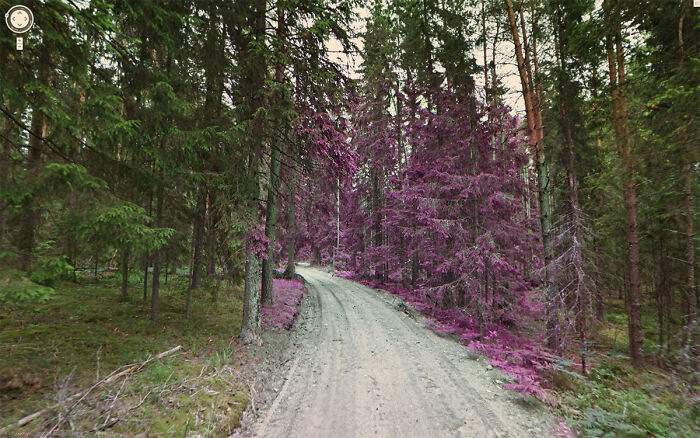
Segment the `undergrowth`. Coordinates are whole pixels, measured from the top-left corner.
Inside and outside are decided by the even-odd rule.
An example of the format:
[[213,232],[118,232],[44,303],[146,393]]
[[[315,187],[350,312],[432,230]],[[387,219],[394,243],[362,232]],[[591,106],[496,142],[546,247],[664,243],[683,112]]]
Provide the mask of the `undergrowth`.
[[700,400],[695,389],[688,382],[687,376],[681,376],[665,361],[663,367],[653,364],[652,355],[661,350],[653,341],[655,337],[653,315],[644,311],[642,320],[645,337],[644,350],[649,360],[645,369],[637,370],[631,367],[627,354],[627,317],[622,303],[611,302],[604,321],[599,327],[592,341],[593,349],[591,358],[593,367],[587,376],[572,372],[560,372],[554,381],[559,398],[562,413],[583,437],[700,437]]
[[[113,425],[106,425],[111,432],[127,434],[147,430],[154,436],[182,436],[189,431],[218,436],[227,434],[236,426],[247,402],[247,392],[235,377],[245,358],[232,341],[240,330],[242,307],[240,288],[220,290],[216,304],[211,301],[211,291],[204,289],[196,293],[193,314],[190,320],[184,318],[186,278],[172,274],[161,290],[161,317],[158,323],[151,322],[141,301],[140,275],[130,275],[130,301],[119,301],[119,275],[103,272],[98,279],[81,277],[78,284],[59,280],[52,288],[38,285],[14,272],[1,271],[0,296],[6,296],[13,291],[44,287],[48,291],[38,299],[0,301],[0,428],[55,401],[61,393],[70,394],[88,387],[99,378],[124,365],[140,361],[181,344],[183,353],[150,365],[140,373],[130,378],[118,394],[119,401],[112,410],[127,413]],[[76,422],[71,426],[81,430],[94,430],[95,416],[76,410]],[[43,426],[38,421],[25,427],[24,431]],[[117,388],[110,388],[107,393],[116,394]]]

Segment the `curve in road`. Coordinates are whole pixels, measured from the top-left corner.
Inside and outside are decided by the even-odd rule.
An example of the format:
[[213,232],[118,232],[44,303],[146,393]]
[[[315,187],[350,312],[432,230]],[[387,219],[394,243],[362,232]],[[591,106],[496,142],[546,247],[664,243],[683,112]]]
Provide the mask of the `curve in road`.
[[302,341],[285,381],[277,396],[253,428],[257,436],[268,437],[541,437],[550,435],[552,420],[544,408],[515,403],[516,396],[493,382],[496,374],[455,341],[438,336],[424,326],[423,322],[395,309],[391,298],[359,284],[314,269],[301,267],[298,272],[306,279],[308,291],[305,315],[301,321]]

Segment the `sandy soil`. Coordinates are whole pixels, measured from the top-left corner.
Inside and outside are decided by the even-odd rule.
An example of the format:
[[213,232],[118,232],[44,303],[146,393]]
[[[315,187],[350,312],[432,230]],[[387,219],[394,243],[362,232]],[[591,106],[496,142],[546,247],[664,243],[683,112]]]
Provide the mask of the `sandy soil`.
[[293,334],[292,345],[279,363],[282,369],[266,383],[268,396],[260,398],[244,434],[263,437],[504,437],[550,436],[553,419],[540,404],[523,403],[520,396],[501,388],[497,382],[501,375],[453,340],[438,336],[425,327],[422,319],[402,310],[399,299],[318,270],[301,267],[298,272],[306,279],[309,292]]

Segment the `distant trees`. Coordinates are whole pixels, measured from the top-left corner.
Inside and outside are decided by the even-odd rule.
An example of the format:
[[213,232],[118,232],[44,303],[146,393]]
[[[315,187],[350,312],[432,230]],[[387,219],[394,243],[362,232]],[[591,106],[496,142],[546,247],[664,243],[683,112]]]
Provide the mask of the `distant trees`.
[[[373,2],[363,43],[362,71],[349,122],[352,147],[357,156],[357,171],[351,180],[341,182],[341,241],[339,255],[334,247],[333,195],[328,177],[302,181],[300,187],[322,187],[313,193],[313,200],[294,204],[302,210],[296,219],[302,254],[314,263],[339,259],[338,269],[351,269],[370,279],[400,282],[434,294],[442,306],[463,308],[491,319],[508,314],[476,309],[500,293],[512,307],[514,285],[542,293],[548,345],[555,351],[569,351],[574,342],[585,373],[593,334],[604,320],[607,306],[621,298],[627,307],[630,357],[634,366],[642,366],[646,355],[677,363],[679,347],[688,346],[697,313],[696,237],[697,152],[690,146],[699,126],[691,115],[698,101],[693,81],[697,52],[687,44],[696,32],[697,15],[680,2],[667,9],[648,1],[645,11],[625,1],[579,2],[489,0],[443,4],[427,1]],[[524,105],[523,138],[527,140],[527,151],[504,147],[512,141],[507,119],[497,108],[509,98],[500,77],[506,73],[501,63],[516,59]],[[477,194],[467,195],[472,184],[493,174],[506,186],[487,186],[507,199],[482,211]],[[529,255],[529,260],[509,251],[510,246],[496,240],[486,245],[486,236],[506,224],[518,238],[517,248]],[[520,184],[507,185],[511,162],[518,162]],[[653,312],[656,326],[643,333],[641,321]],[[477,248],[462,266],[456,260],[469,248]],[[495,269],[495,258],[510,264],[507,272]],[[493,146],[491,158],[478,151]],[[523,210],[518,212],[510,197],[518,199]],[[482,60],[477,60],[472,49],[478,45]],[[498,209],[512,206],[508,215]],[[451,168],[453,159],[463,167]]]
[[[299,158],[312,152],[295,137],[294,124],[299,115],[314,114],[336,105],[343,78],[329,60],[325,43],[332,36],[348,48],[349,3],[337,2],[331,10],[322,2],[290,3],[255,0],[234,3],[221,1],[143,2],[126,0],[113,2],[50,2],[36,10],[36,27],[28,37],[24,53],[14,51],[14,40],[5,34],[0,42],[1,71],[2,136],[0,194],[0,253],[7,264],[30,273],[47,258],[66,256],[72,267],[118,266],[122,273],[121,299],[128,298],[129,274],[136,263],[143,271],[143,299],[149,301],[151,319],[158,320],[162,275],[173,269],[188,266],[190,276],[186,292],[186,316],[190,314],[199,289],[225,270],[232,279],[247,278],[244,340],[254,340],[258,329],[263,259],[266,266],[266,297],[271,298],[271,273],[275,263],[275,219],[282,187],[278,175],[287,167],[300,174],[308,171]],[[264,251],[256,251],[256,238],[269,243]],[[267,19],[276,23],[277,33],[268,35]],[[44,182],[51,176],[51,197]],[[266,221],[268,229],[256,233]]]
[[[245,0],[236,2],[193,0],[181,2],[119,0],[111,2],[47,2],[35,10],[36,25],[19,54],[10,35],[0,36],[0,257],[3,265],[39,278],[52,266],[63,272],[107,265],[121,270],[121,298],[128,298],[129,273],[139,268],[151,319],[158,320],[161,277],[177,267],[189,267],[185,314],[190,314],[202,288],[220,274],[245,283],[243,340],[257,342],[261,300],[274,300],[271,287],[275,267],[286,261],[284,276],[293,277],[296,259],[353,270],[367,277],[419,288],[443,306],[471,311],[484,322],[510,319],[525,295],[542,293],[547,342],[553,350],[568,349],[575,340],[583,363],[591,334],[604,318],[606,305],[622,299],[628,311],[629,353],[636,367],[652,354],[659,360],[692,364],[700,299],[697,284],[698,114],[698,13],[685,2],[623,1],[482,0],[374,2],[369,6],[358,78],[348,79],[333,57],[353,48],[354,2]],[[525,113],[521,125],[508,114],[503,63],[516,60]]]

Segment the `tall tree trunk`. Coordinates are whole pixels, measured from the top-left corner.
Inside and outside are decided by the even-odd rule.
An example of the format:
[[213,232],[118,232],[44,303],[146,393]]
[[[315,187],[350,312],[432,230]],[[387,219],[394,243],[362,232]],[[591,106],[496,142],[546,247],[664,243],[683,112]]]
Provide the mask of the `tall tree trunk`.
[[[142,266],[143,272],[143,284],[142,305],[145,312],[148,301],[148,286],[149,268],[151,261],[151,254],[143,254]],[[149,189],[148,194],[148,200],[146,205],[146,209],[149,217],[152,217],[153,209],[153,191]]]
[[210,189],[208,195],[207,218],[206,257],[206,270],[207,276],[211,278],[216,275],[217,243],[217,232],[219,220],[218,212],[216,209],[216,193],[214,189]]
[[148,279],[149,259],[148,255],[144,255],[143,260],[142,266],[143,270],[143,280],[142,299],[143,309],[145,310],[148,297]]
[[128,301],[128,289],[129,271],[130,247],[126,247],[122,249],[121,269],[122,273],[121,292],[121,297],[122,301]]
[[[20,257],[21,269],[25,271],[31,270],[36,237],[36,229],[39,218],[35,203],[36,190],[33,186],[39,176],[43,150],[43,139],[48,136],[48,120],[44,113],[42,106],[46,99],[43,92],[37,92],[34,99],[35,106],[32,111],[31,129],[33,134],[29,134],[29,149],[26,167],[27,171],[27,187],[31,192],[23,206],[23,218],[20,236]],[[40,48],[39,59],[39,67],[38,80],[40,84],[50,87],[51,77],[51,61],[48,47],[44,45]]]
[[[383,245],[384,240],[382,226],[382,199],[383,179],[381,175],[381,170],[374,168],[370,171],[371,185],[372,183],[371,192],[372,220],[372,240],[375,251]],[[385,281],[385,271],[383,262],[378,260],[374,262],[375,268],[375,275],[378,280]]]
[[340,248],[340,180],[338,177],[336,180],[336,201],[335,205],[336,221],[336,240],[334,253],[333,257],[332,268],[335,272],[337,265],[337,259]]
[[[265,232],[268,240],[267,251],[267,257],[263,260],[262,283],[262,299],[264,304],[273,304],[273,287],[275,260],[275,248],[278,213],[278,194],[280,186],[280,174],[282,141],[278,141],[272,148],[270,156],[269,182],[267,196]],[[276,64],[274,78],[277,86],[281,87],[285,80],[284,73],[285,65],[284,61],[286,32],[285,14],[281,1],[277,7],[277,23],[276,36],[280,51],[280,55]],[[285,105],[285,97],[283,91],[276,91],[275,96],[275,101],[278,123],[280,130],[285,127],[283,112]]]
[[[6,190],[9,186],[11,182],[11,157],[13,146],[10,140],[13,130],[15,129],[14,124],[9,118],[5,117],[3,125],[1,142],[2,146],[0,150],[0,192]],[[4,245],[7,234],[7,204],[4,200],[0,200],[0,249]],[[14,113],[13,108],[10,108],[10,104],[9,99],[5,99],[4,106],[10,113]]]
[[207,191],[202,185],[199,190],[199,198],[197,203],[193,220],[192,259],[190,278],[190,283],[187,291],[186,300],[186,316],[190,318],[192,310],[192,291],[201,287],[201,279],[204,241]]
[[482,36],[483,40],[482,45],[482,51],[484,66],[483,64],[484,86],[484,90],[485,102],[489,103],[489,80],[488,73],[487,50],[487,38],[486,17],[485,0],[481,0],[481,14]]
[[571,239],[570,250],[572,266],[575,271],[576,278],[574,286],[575,292],[575,322],[579,337],[582,368],[582,373],[586,375],[587,330],[589,320],[591,299],[583,253],[584,249],[583,220],[579,200],[579,195],[575,146],[573,138],[573,125],[572,118],[574,97],[571,93],[575,90],[566,62],[568,58],[568,37],[565,33],[564,25],[560,15],[557,19],[557,36],[555,40],[555,47],[559,64],[559,74],[557,80],[557,85],[559,97],[559,114],[565,154],[565,165],[567,181],[567,191],[571,216]]
[[[287,265],[284,273],[284,277],[289,279],[294,278],[295,274],[296,252],[296,193],[297,180],[296,171],[291,165],[287,183],[288,185],[287,218]],[[293,165],[297,157],[297,149],[296,145],[290,145],[290,161]]]
[[275,246],[278,210],[277,207],[277,193],[279,189],[280,159],[280,153],[278,147],[273,147],[271,152],[270,175],[270,181],[268,187],[266,210],[266,217],[265,230],[268,241],[267,250],[267,256],[262,263],[262,299],[264,304],[272,304],[273,300],[273,281],[274,277],[273,272],[275,264]]
[[[686,230],[686,252],[687,272],[686,299],[688,304],[687,313],[687,321],[693,321],[697,316],[698,307],[700,307],[700,296],[698,293],[695,276],[695,243],[694,220],[695,220],[694,203],[693,182],[695,175],[694,167],[695,159],[695,152],[696,145],[693,141],[689,141],[687,135],[682,140],[685,145],[685,162],[684,175]],[[683,70],[684,64],[684,53],[685,49],[684,40],[685,7],[682,13],[679,18],[677,28],[677,33],[679,52],[679,68]]]
[[[153,322],[157,322],[159,318],[159,301],[160,279],[160,274],[163,256],[163,249],[157,249],[153,255],[153,263],[152,286],[151,297],[150,318]],[[158,190],[156,196],[156,210],[155,227],[162,227],[162,214],[164,199],[163,181],[158,181]]]
[[[550,186],[548,164],[545,155],[541,149],[541,141],[544,137],[540,107],[533,83],[533,72],[529,58],[529,50],[523,50],[513,8],[512,0],[504,0],[508,17],[510,29],[514,44],[517,63],[525,105],[529,148],[536,168],[538,183],[538,193],[539,215],[544,253],[545,302],[546,312],[546,335],[548,347],[556,351],[560,350],[559,315],[558,294],[551,266],[553,255],[551,216],[552,212],[550,197]],[[524,33],[523,38],[527,44],[527,37]],[[522,23],[523,31],[526,26]]]
[[[258,111],[264,104],[264,90],[266,75],[266,61],[264,55],[251,50],[250,45],[257,44],[262,47],[265,45],[266,13],[266,0],[254,0],[251,13],[254,41],[245,42],[246,57],[251,57],[245,73],[245,81],[248,86],[248,96],[252,120],[250,124],[250,134],[248,169],[248,178],[251,187],[249,204],[256,217],[260,217],[259,197],[262,192],[259,174],[264,173],[263,162],[260,158],[265,146],[265,140],[263,136],[265,132],[265,123]],[[262,269],[260,257],[253,249],[252,245],[246,244],[246,251],[243,318],[240,336],[241,341],[245,344],[254,343],[259,343],[261,292],[261,277]],[[254,223],[252,227],[256,227],[258,223]]]
[[[32,263],[36,237],[36,229],[38,222],[38,213],[36,210],[35,199],[36,193],[33,192],[33,184],[39,176],[42,156],[43,141],[35,136],[30,135],[29,140],[29,152],[26,166],[28,176],[27,187],[32,191],[22,207],[23,216],[20,245],[21,261],[21,269],[25,271],[30,271]],[[47,119],[43,113],[36,108],[33,112],[31,127],[32,131],[43,138],[46,138],[48,134],[48,124]]]
[[625,75],[624,56],[620,26],[619,8],[616,4],[614,10],[611,10],[610,0],[606,0],[603,4],[609,31],[606,42],[613,109],[612,110],[615,138],[620,156],[624,167],[623,172],[623,183],[624,199],[627,216],[628,272],[629,279],[628,300],[628,314],[629,350],[632,363],[635,367],[640,367],[642,363],[641,347],[642,341],[641,318],[641,295],[639,265],[639,243],[637,227],[637,191],[635,178],[636,170],[636,160],[629,136],[627,104],[625,94]]

